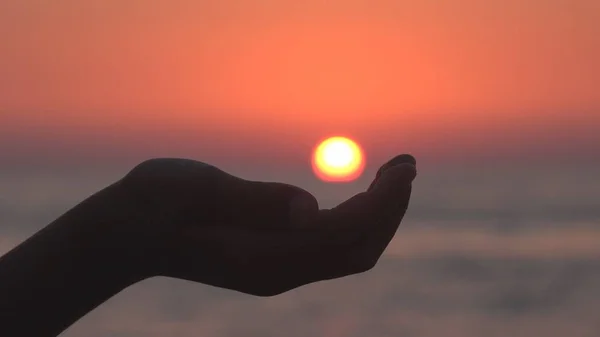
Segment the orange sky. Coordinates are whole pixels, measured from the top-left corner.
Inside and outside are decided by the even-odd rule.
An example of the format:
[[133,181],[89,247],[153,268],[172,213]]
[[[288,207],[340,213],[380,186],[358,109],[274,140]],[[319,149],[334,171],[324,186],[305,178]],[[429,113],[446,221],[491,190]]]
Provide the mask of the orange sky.
[[357,137],[368,151],[377,147],[381,152],[414,151],[439,156],[459,147],[470,154],[487,150],[514,152],[558,148],[598,149],[600,121],[600,2],[596,0],[422,0],[418,1],[374,0],[286,1],[282,0],[131,0],[9,0],[0,2],[0,158],[39,152],[84,156],[93,144],[94,151],[148,153],[215,154],[234,150],[271,156],[273,151],[291,157],[300,156],[325,134],[339,133]]

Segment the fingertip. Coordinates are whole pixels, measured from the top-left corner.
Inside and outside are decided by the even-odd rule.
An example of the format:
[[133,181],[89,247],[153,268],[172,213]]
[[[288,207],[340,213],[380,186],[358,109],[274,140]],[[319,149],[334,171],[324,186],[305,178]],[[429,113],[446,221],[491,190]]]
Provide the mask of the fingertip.
[[380,191],[396,191],[400,188],[404,186],[410,186],[412,182],[416,177],[417,173],[416,167],[411,163],[404,163],[387,168],[382,171],[381,175],[377,179],[374,185],[374,189]]
[[403,164],[411,164],[416,167],[416,161],[415,157],[409,154],[402,154],[393,158],[381,166],[380,170],[383,171],[389,168]]
[[401,154],[391,159],[381,166],[377,172],[375,179],[379,179],[383,173],[384,172],[390,168],[404,164],[410,164],[416,167],[416,160],[412,155],[408,154]]
[[392,180],[398,183],[406,183],[410,184],[417,176],[417,170],[415,165],[411,163],[403,163],[388,168],[382,173],[383,177],[389,177],[388,179]]
[[417,162],[416,161],[415,157],[409,154],[402,154],[395,157],[388,162],[389,165],[394,166],[406,163],[411,164],[416,167]]

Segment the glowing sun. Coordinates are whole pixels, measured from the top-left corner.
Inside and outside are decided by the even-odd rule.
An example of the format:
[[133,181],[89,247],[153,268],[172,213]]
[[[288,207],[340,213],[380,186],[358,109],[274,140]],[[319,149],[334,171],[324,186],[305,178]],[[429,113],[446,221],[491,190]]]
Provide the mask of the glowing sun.
[[363,170],[365,162],[363,152],[357,143],[347,137],[336,136],[327,139],[318,144],[313,153],[312,158],[312,165],[314,173],[322,180],[333,182],[345,182],[354,180],[359,177]]

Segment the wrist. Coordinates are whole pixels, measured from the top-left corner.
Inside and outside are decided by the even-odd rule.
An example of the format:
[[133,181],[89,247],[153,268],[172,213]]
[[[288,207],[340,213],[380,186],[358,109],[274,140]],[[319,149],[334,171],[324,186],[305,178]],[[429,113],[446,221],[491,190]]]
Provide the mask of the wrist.
[[[114,212],[105,212],[103,207],[99,207],[99,200],[111,190],[103,190],[78,205],[0,258],[0,335],[13,336],[55,336],[81,317],[111,297],[143,278],[137,270],[133,268],[128,256],[124,255],[125,241],[114,235],[116,226],[112,224]],[[22,325],[23,317],[27,317],[30,324]]]
[[145,230],[146,225],[143,214],[139,211],[138,200],[125,189],[119,181],[92,196],[77,206],[72,210],[73,216],[73,221],[69,221],[68,225],[86,227],[81,229],[82,235],[80,239],[83,244],[88,246],[87,253],[87,258],[91,262],[110,270],[121,278],[124,283],[134,283],[153,276],[154,239],[150,237],[149,232]]

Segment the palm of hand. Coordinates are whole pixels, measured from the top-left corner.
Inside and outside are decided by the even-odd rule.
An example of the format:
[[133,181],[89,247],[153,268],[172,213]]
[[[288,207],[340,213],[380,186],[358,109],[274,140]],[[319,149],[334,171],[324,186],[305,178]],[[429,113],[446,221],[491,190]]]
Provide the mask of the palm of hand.
[[124,187],[133,198],[142,217],[139,230],[140,240],[148,241],[153,251],[147,258],[155,260],[150,276],[160,275],[189,280],[261,296],[272,296],[309,283],[362,272],[372,268],[393,236],[407,208],[411,190],[411,182],[415,175],[414,157],[403,155],[393,159],[381,168],[368,191],[357,195],[331,210],[319,210],[317,201],[310,193],[297,187],[280,183],[248,181],[228,174],[212,166],[197,161],[178,159],[154,159],[138,165],[122,181]]

